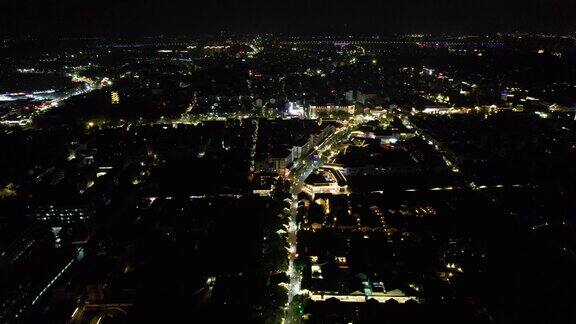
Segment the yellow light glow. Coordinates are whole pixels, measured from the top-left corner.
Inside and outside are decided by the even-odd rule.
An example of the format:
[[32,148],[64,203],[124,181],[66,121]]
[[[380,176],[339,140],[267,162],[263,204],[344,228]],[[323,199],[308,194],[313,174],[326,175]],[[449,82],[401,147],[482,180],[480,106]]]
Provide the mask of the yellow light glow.
[[118,104],[120,103],[120,99],[119,94],[117,91],[113,91],[111,94],[111,103],[114,104]]

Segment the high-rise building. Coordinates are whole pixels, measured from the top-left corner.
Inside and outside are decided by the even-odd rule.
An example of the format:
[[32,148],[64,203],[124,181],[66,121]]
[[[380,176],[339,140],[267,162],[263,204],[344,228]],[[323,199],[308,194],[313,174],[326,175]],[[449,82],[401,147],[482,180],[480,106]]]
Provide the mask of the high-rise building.
[[120,99],[119,92],[115,91],[112,91],[111,94],[111,103],[115,105],[119,104],[120,103]]

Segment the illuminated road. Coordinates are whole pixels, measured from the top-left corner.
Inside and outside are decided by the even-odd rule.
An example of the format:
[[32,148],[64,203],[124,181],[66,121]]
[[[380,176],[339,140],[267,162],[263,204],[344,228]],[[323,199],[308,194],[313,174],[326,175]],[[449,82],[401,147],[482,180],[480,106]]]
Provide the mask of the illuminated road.
[[[59,107],[64,103],[71,98],[89,93],[95,90],[101,89],[112,84],[107,78],[103,78],[100,82],[96,82],[87,78],[83,78],[77,86],[71,89],[57,92],[53,90],[49,91],[35,93],[24,97],[35,101],[35,108],[26,110],[21,108],[23,106],[18,106],[0,116],[0,123],[11,125],[19,125],[24,126],[30,124],[33,119],[48,111],[53,108]],[[19,100],[23,98],[16,97],[13,101]]]
[[256,151],[258,139],[259,127],[259,119],[255,118],[257,119],[254,119],[254,131],[252,137],[252,145],[250,153],[250,171],[253,172],[255,171],[255,165]]
[[[286,323],[300,323],[301,319],[300,315],[294,314],[292,304],[293,297],[300,293],[302,276],[294,266],[294,262],[297,257],[297,245],[298,225],[297,221],[298,195],[301,191],[307,177],[316,169],[324,164],[329,154],[324,154],[334,146],[336,146],[348,137],[354,124],[351,125],[343,127],[336,132],[330,135],[324,142],[320,144],[316,150],[302,158],[292,172],[289,181],[291,182],[290,191],[292,198],[290,205],[290,218],[287,227],[288,259],[289,258],[288,270],[287,274],[289,278],[288,295],[288,308],[286,318]],[[315,154],[319,154],[322,158],[314,162],[309,162],[309,157]]]

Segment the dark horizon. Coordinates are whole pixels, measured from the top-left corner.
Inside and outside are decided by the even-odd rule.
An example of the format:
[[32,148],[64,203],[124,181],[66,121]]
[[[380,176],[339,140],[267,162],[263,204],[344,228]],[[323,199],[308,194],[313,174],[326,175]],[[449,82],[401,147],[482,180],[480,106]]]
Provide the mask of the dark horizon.
[[190,36],[217,33],[221,31],[236,33],[265,33],[297,35],[387,35],[409,33],[437,34],[442,33],[465,33],[482,34],[500,32],[529,32],[564,33],[576,31],[576,2],[567,0],[546,1],[534,0],[485,1],[472,3],[449,0],[434,1],[428,0],[415,0],[387,3],[371,0],[343,3],[335,3],[328,1],[296,0],[291,2],[275,3],[260,0],[240,2],[229,0],[220,0],[197,3],[177,2],[165,3],[155,0],[136,1],[132,0],[117,1],[105,0],[96,2],[78,3],[68,0],[58,1],[48,0],[39,4],[31,0],[7,0],[1,5],[0,35],[17,37],[28,35],[43,37],[108,36],[135,36],[174,35]]

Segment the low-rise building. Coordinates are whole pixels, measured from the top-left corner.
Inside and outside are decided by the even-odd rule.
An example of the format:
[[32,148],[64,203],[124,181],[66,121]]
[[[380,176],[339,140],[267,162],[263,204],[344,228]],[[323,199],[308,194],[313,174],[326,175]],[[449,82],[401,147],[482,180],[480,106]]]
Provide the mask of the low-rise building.
[[355,105],[336,105],[329,104],[325,105],[312,105],[309,107],[310,115],[313,117],[323,113],[328,114],[338,112],[345,112],[349,114],[354,114],[355,112]]
[[316,172],[312,173],[306,180],[302,190],[313,199],[316,194],[332,194],[336,195],[349,193],[349,191],[346,179],[339,169],[340,168],[328,166],[319,168]]

